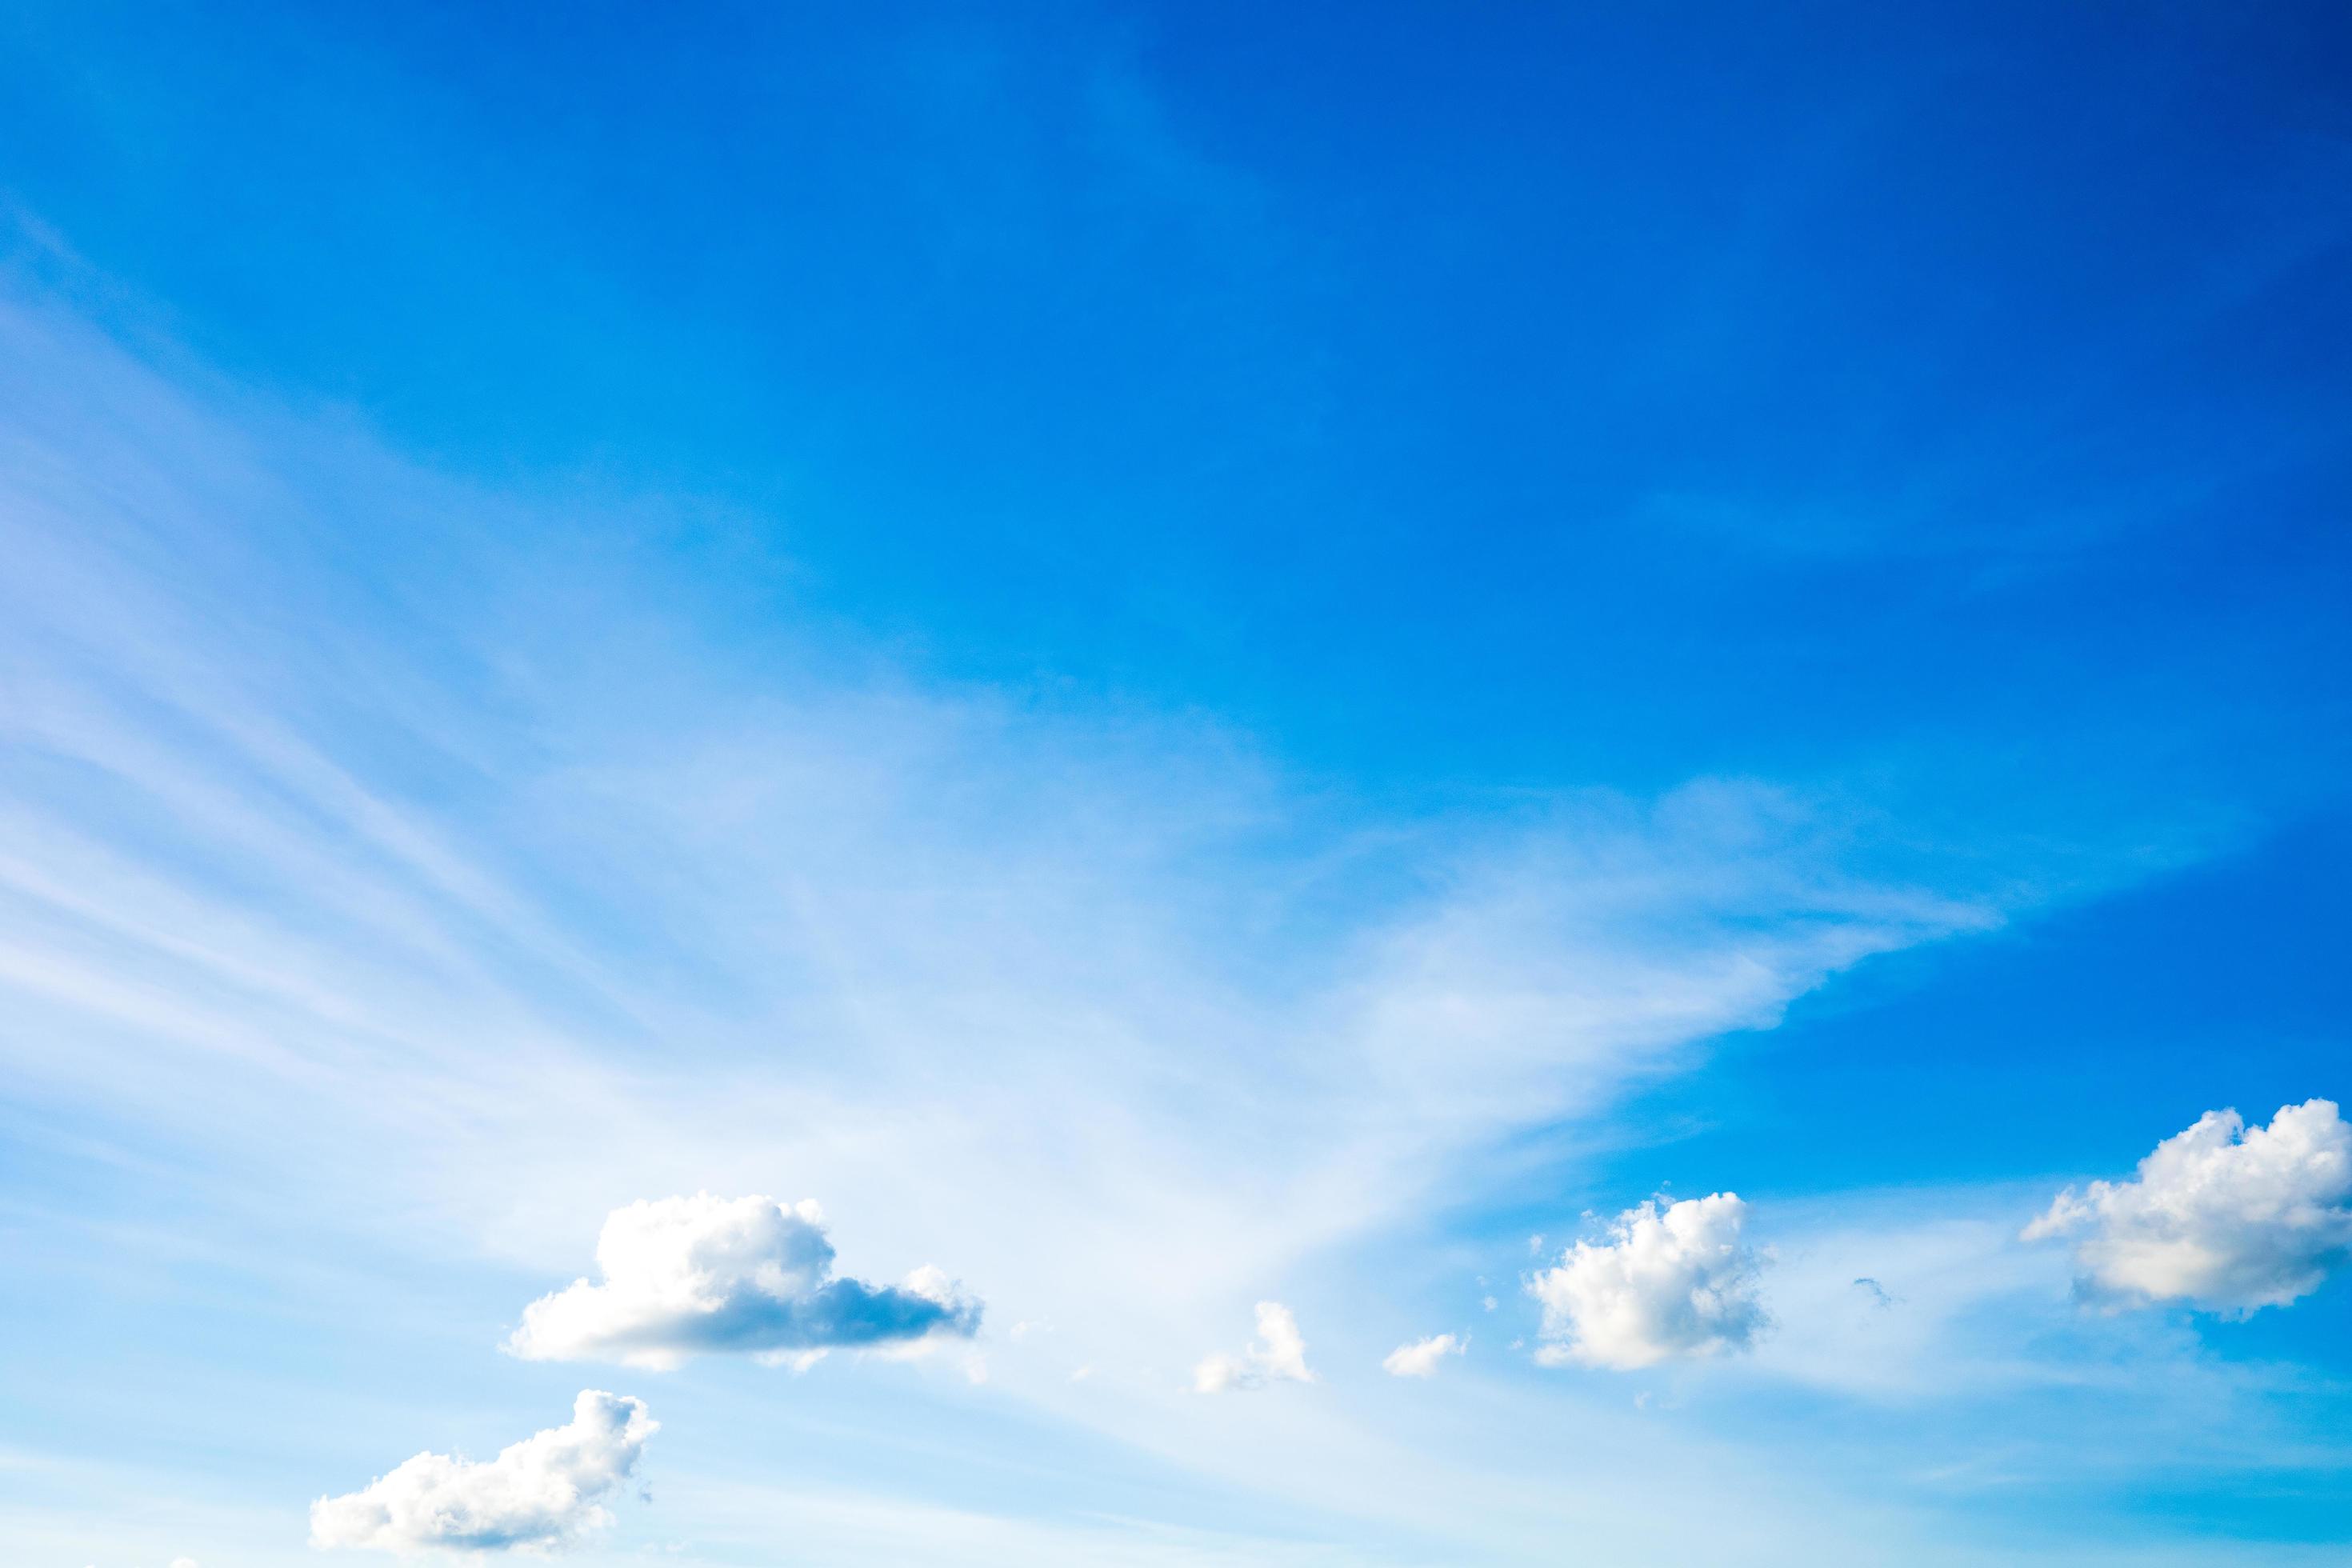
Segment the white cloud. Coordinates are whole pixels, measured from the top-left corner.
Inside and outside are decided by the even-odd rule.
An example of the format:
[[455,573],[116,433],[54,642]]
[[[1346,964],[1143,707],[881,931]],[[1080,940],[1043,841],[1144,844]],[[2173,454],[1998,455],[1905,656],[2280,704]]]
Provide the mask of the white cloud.
[[1202,1394],[1260,1388],[1274,1381],[1314,1382],[1314,1375],[1306,1364],[1304,1342],[1292,1310],[1278,1302],[1260,1301],[1255,1308],[1258,1338],[1239,1354],[1218,1352],[1205,1357],[1195,1369],[1194,1388]]
[[1399,1347],[1383,1359],[1381,1365],[1390,1374],[1403,1377],[1426,1378],[1433,1376],[1447,1355],[1461,1355],[1466,1351],[1466,1340],[1449,1332],[1435,1335]]
[[2066,1189],[2022,1234],[2027,1240],[2075,1235],[2079,1289],[2117,1305],[2182,1300],[2207,1310],[2242,1315],[2267,1306],[2284,1306],[2316,1289],[2352,1247],[2352,1132],[2331,1100],[2315,1100],[2280,1109],[2269,1125],[2248,1128],[2235,1110],[2208,1111],[2191,1127],[2162,1142],[2138,1164],[2136,1180]]
[[478,1463],[428,1452],[417,1454],[357,1493],[318,1500],[310,1512],[310,1542],[317,1547],[373,1548],[408,1553],[432,1549],[478,1552],[506,1549],[541,1550],[570,1543],[584,1532],[613,1521],[601,1500],[629,1477],[647,1439],[659,1428],[641,1400],[592,1390],[578,1394],[571,1422],[509,1446],[492,1461]]
[[1543,1309],[1541,1362],[1632,1370],[1679,1356],[1699,1356],[1746,1348],[1766,1320],[1754,1289],[1759,1260],[1739,1240],[1747,1206],[1735,1194],[1720,1193],[1660,1208],[1654,1198],[1618,1216],[1607,1243],[1578,1242],[1563,1254],[1559,1265],[1535,1275],[1528,1286]]
[[960,1295],[946,1273],[929,1265],[915,1270],[899,1287],[878,1287],[831,1274],[835,1255],[813,1200],[789,1206],[763,1195],[726,1199],[703,1194],[634,1203],[608,1215],[595,1250],[604,1282],[583,1280],[530,1303],[504,1349],[528,1360],[608,1359],[649,1368],[670,1368],[693,1352],[749,1352],[805,1371],[816,1352],[834,1347],[908,1347],[940,1336],[970,1336],[979,1325],[981,1304]]

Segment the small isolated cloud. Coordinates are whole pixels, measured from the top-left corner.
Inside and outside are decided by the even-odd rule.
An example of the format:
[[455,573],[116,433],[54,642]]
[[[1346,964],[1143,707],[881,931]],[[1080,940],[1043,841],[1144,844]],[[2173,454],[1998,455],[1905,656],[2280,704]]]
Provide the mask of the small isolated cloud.
[[2078,1289],[2116,1306],[2183,1300],[2208,1310],[2243,1316],[2266,1306],[2284,1306],[2318,1288],[2330,1268],[2352,1249],[2352,1132],[2331,1100],[2280,1108],[2269,1126],[2246,1127],[2236,1110],[2210,1111],[2139,1162],[2137,1180],[2066,1189],[2021,1235],[2028,1240],[2075,1236]]
[[1618,1216],[1605,1243],[1578,1242],[1562,1255],[1559,1265],[1533,1276],[1528,1288],[1542,1305],[1540,1362],[1632,1370],[1675,1357],[1703,1356],[1746,1348],[1767,1320],[1756,1293],[1758,1258],[1739,1242],[1747,1207],[1735,1194],[1720,1193],[1662,1208],[1654,1198]]
[[1401,1346],[1385,1357],[1381,1363],[1383,1370],[1394,1376],[1422,1378],[1433,1377],[1447,1355],[1462,1355],[1466,1350],[1466,1340],[1450,1333],[1442,1333]]
[[971,1337],[982,1310],[936,1267],[919,1268],[896,1288],[831,1276],[835,1255],[814,1202],[788,1206],[764,1195],[725,1200],[706,1194],[632,1204],[609,1215],[595,1248],[603,1283],[582,1280],[530,1304],[504,1350],[528,1360],[600,1359],[665,1370],[695,1352],[744,1352],[803,1371],[826,1348],[915,1347],[940,1336]]
[[646,1441],[659,1427],[640,1400],[592,1390],[578,1394],[571,1422],[509,1446],[491,1462],[475,1463],[449,1456],[421,1452],[357,1493],[318,1500],[310,1512],[310,1544],[323,1548],[374,1548],[409,1554],[432,1549],[467,1552],[558,1548],[613,1521],[601,1500],[628,1479]]
[[1292,1310],[1281,1303],[1263,1300],[1255,1306],[1257,1339],[1239,1354],[1218,1352],[1202,1359],[1194,1372],[1194,1388],[1203,1394],[1261,1388],[1275,1381],[1314,1382],[1314,1375],[1306,1364],[1304,1342]]

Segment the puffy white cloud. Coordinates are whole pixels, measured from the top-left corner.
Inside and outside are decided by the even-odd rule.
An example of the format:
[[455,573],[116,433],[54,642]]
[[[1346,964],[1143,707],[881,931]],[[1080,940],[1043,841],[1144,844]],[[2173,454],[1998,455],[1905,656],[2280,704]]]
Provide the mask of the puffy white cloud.
[[1661,1208],[1652,1199],[1617,1217],[1606,1243],[1578,1242],[1563,1254],[1559,1264],[1531,1278],[1528,1288],[1543,1310],[1541,1362],[1632,1370],[1678,1356],[1700,1356],[1745,1348],[1766,1321],[1756,1289],[1758,1258],[1739,1242],[1747,1206],[1735,1194],[1721,1193]]
[[1239,1354],[1218,1352],[1205,1357],[1195,1369],[1194,1388],[1203,1394],[1261,1388],[1274,1381],[1314,1382],[1314,1375],[1305,1363],[1305,1344],[1292,1310],[1279,1302],[1259,1301],[1255,1310],[1258,1338]]
[[2330,1267],[2352,1248],[2352,1132],[2331,1100],[2316,1100],[2280,1109],[2269,1125],[2248,1128],[2235,1110],[2207,1111],[2192,1127],[2163,1142],[2138,1163],[2137,1180],[2066,1189],[2022,1234],[2026,1240],[2075,1235],[2079,1289],[2119,1305],[2180,1299],[2210,1310],[2238,1314],[2290,1303],[2319,1287]]
[[430,1549],[478,1552],[515,1548],[537,1550],[564,1545],[613,1518],[599,1500],[628,1479],[647,1439],[659,1428],[640,1400],[590,1389],[578,1394],[571,1421],[508,1447],[492,1461],[478,1463],[425,1451],[412,1458],[357,1493],[319,1500],[310,1510],[310,1540],[315,1547],[379,1548],[405,1554]]
[[1390,1374],[1404,1377],[1426,1378],[1433,1375],[1446,1355],[1459,1355],[1466,1351],[1466,1340],[1449,1332],[1435,1335],[1399,1347],[1383,1359],[1381,1365]]
[[691,1352],[746,1352],[803,1371],[828,1347],[912,1348],[939,1336],[970,1336],[979,1326],[981,1304],[961,1295],[944,1271],[926,1265],[896,1288],[831,1276],[835,1254],[813,1200],[789,1206],[763,1195],[728,1199],[702,1194],[632,1204],[609,1215],[595,1248],[603,1283],[582,1280],[530,1304],[505,1350],[531,1360],[608,1359],[645,1367],[669,1368]]

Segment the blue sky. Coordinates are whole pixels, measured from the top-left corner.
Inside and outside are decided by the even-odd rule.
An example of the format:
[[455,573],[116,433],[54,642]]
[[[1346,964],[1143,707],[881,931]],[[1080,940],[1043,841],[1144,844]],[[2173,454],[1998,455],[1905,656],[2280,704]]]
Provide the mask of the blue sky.
[[2348,293],[2352,30],[2335,8],[1223,6],[338,8],[26,5],[0,17],[0,1544],[57,1568],[570,1558],[580,1563],[2324,1563],[2352,1544],[2352,1139],[2331,1107],[2347,1085]]

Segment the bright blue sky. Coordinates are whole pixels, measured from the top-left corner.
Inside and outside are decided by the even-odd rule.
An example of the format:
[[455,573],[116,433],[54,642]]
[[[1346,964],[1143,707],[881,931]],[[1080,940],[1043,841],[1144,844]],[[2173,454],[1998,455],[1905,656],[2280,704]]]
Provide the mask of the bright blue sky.
[[[420,1450],[486,1460],[611,1389],[661,1423],[568,1549],[582,1562],[2326,1562],[2352,1544],[2352,1294],[2327,1146],[2283,1181],[2228,1143],[2214,1210],[2104,1209],[2063,1237],[2019,1238],[2064,1188],[2115,1182],[2209,1110],[2258,1123],[2347,1083],[2352,604],[2352,30],[2337,7],[1145,7],[127,6],[10,5],[0,32],[0,1219],[11,1286],[0,1294],[0,1539],[12,1563],[253,1568],[367,1557],[309,1541],[313,1500],[360,1492]],[[773,1367],[692,1341],[676,1368],[630,1364],[585,1327],[504,1353],[527,1305],[588,1278],[608,1214],[695,1194],[820,1201],[841,1276],[887,1285],[934,1263],[983,1310],[977,1333]],[[1616,1216],[1727,1191],[1744,1202],[1720,1333],[1702,1344],[1630,1294],[1609,1331],[1538,1295],[1636,1255]],[[2253,1272],[2119,1293],[2165,1225]],[[1247,1350],[1261,1300],[1293,1313],[1312,1383]],[[1383,1373],[1391,1351],[1444,1331],[1468,1342],[1424,1380]],[[1266,1386],[1195,1391],[1215,1356]]]

